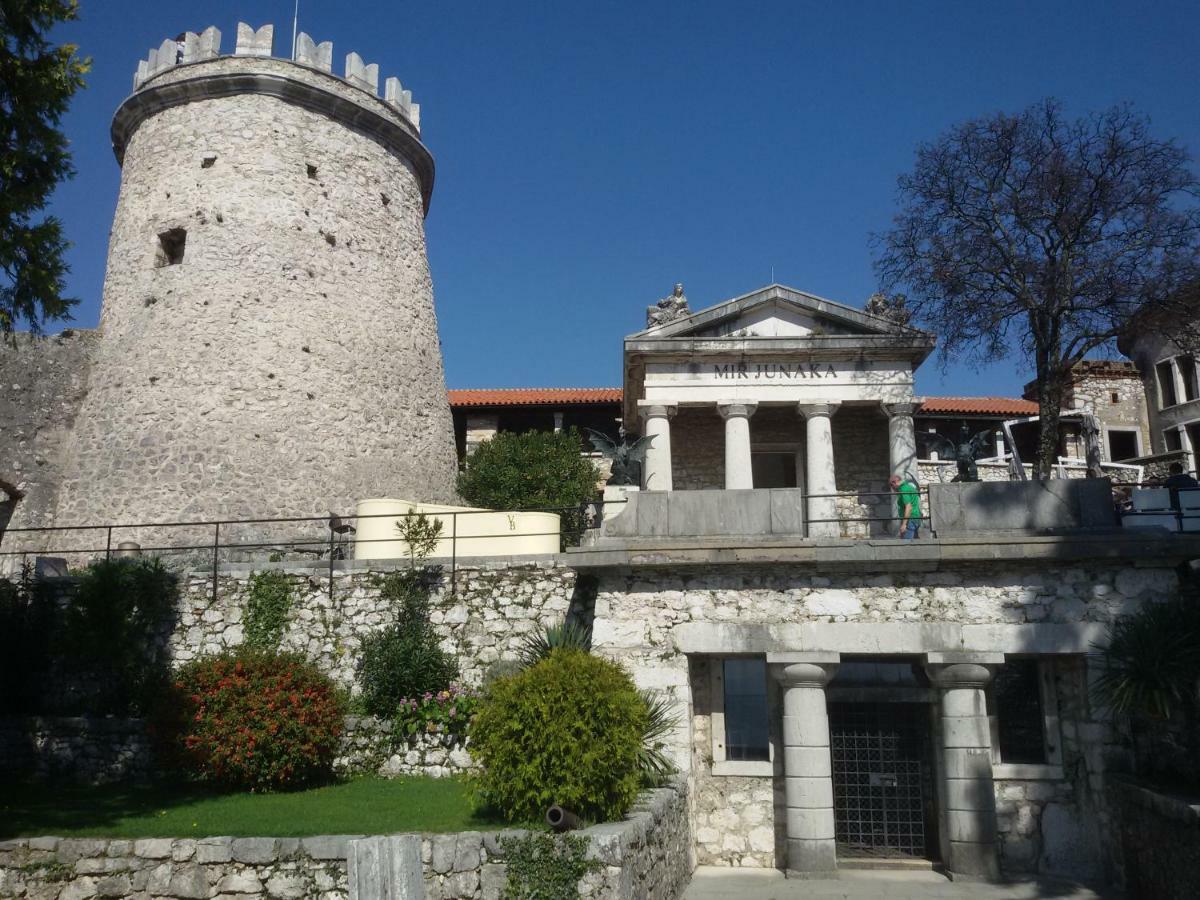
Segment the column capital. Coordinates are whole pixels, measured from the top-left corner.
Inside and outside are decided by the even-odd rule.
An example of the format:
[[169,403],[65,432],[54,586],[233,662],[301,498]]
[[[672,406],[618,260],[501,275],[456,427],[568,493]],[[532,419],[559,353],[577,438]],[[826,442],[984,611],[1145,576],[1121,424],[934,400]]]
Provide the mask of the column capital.
[[838,662],[795,662],[771,665],[772,673],[783,688],[806,688],[823,689],[833,677],[838,667]]
[[718,412],[723,419],[728,419],[732,417],[739,418],[748,418],[754,414],[757,408],[757,401],[727,400],[717,402],[716,407]]
[[944,689],[964,688],[982,690],[990,683],[996,668],[996,664],[964,663],[945,664],[931,663],[924,666],[930,679],[936,687]]
[[920,404],[914,401],[907,402],[887,403],[881,403],[882,409],[890,418],[901,417],[910,417],[914,415],[915,411],[919,408]]
[[674,417],[678,409],[677,402],[663,401],[637,400],[637,406],[639,415],[644,418],[670,418]]
[[831,417],[841,405],[839,401],[824,401],[820,402],[798,402],[796,408],[798,413],[806,419],[817,417]]

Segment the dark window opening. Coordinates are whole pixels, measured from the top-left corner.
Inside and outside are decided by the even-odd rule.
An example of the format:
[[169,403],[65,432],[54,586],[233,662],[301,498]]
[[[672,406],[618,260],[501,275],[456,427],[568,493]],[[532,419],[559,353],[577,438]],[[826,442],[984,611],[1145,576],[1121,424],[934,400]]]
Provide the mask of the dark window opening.
[[202,158],[201,165],[202,169],[207,169],[213,167],[217,159],[216,154],[207,154]]
[[1039,663],[1032,659],[1009,660],[997,670],[988,698],[989,712],[996,724],[996,740],[1001,763],[1034,764],[1045,764],[1047,760]]
[[307,177],[314,180],[318,177],[318,170],[316,166],[311,164],[306,165]]
[[1178,401],[1175,389],[1172,366],[1169,360],[1156,364],[1156,371],[1159,384],[1160,398],[1160,408],[1176,405]]
[[751,454],[753,486],[760,489],[781,488],[797,488],[797,466],[795,453],[763,452],[755,452]]
[[1107,431],[1109,457],[1110,461],[1119,461],[1139,457],[1138,435],[1136,431],[1114,430]]
[[161,267],[181,264],[184,259],[187,231],[181,228],[175,228],[158,234],[158,250],[156,258],[156,266]]
[[726,759],[732,761],[768,761],[770,757],[767,700],[767,679],[765,659],[727,659],[723,664],[724,704]]
[[1120,401],[1120,394],[1115,391],[1110,393],[1111,402],[1114,404],[1118,404]]
[[1195,359],[1189,356],[1180,356],[1175,359],[1179,367],[1186,401],[1194,401],[1199,395],[1197,385],[1197,369]]
[[1178,451],[1182,449],[1182,438],[1180,432],[1174,428],[1164,430],[1163,434],[1165,446],[1167,451]]

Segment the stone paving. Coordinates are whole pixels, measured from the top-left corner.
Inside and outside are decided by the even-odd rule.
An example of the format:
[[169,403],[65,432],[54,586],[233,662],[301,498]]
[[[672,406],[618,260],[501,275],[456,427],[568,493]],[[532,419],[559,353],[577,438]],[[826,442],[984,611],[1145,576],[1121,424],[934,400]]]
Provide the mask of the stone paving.
[[933,871],[900,872],[892,870],[843,870],[837,880],[786,880],[778,870],[737,869],[718,867],[699,867],[695,871],[684,900],[811,900],[963,900],[1119,900],[1123,895],[1114,891],[1100,891],[1069,882],[1041,879],[1015,882],[1000,885],[954,882]]

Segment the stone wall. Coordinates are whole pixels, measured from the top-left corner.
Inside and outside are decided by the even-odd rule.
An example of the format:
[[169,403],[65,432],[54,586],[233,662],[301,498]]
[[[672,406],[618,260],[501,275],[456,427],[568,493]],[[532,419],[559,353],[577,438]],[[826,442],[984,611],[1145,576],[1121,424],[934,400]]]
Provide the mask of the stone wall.
[[1113,801],[1118,810],[1126,889],[1132,900],[1183,900],[1200,896],[1200,806],[1173,795],[1132,783],[1114,784]]
[[398,743],[392,739],[392,722],[378,718],[352,716],[347,718],[338,756],[334,764],[335,771],[341,774],[378,774],[387,777],[418,775],[438,778],[462,775],[476,767],[467,749],[468,742],[449,736],[431,734],[414,736],[403,742]]
[[346,857],[347,837],[325,836],[309,838],[231,838],[111,840],[40,837],[0,842],[0,896],[36,900],[80,900],[92,897],[151,897],[176,900],[259,895],[285,900],[345,900],[348,896]]
[[[5,347],[0,354],[0,534],[9,520],[4,504],[12,490],[20,496],[12,508],[12,527],[39,527],[51,524],[62,475],[63,457],[79,407],[87,393],[89,365],[99,337],[96,331],[67,330],[56,336],[38,338],[25,334],[16,335],[16,347]],[[4,550],[13,546],[14,535],[4,541]],[[0,559],[0,572],[5,570]]]
[[[1117,735],[1091,706],[1087,689],[1088,672],[1083,654],[1113,618],[1177,593],[1177,576],[1169,565],[1142,568],[1105,563],[963,563],[937,571],[906,571],[901,561],[879,574],[814,573],[811,567],[789,565],[683,566],[670,569],[647,565],[624,570],[606,570],[600,577],[595,609],[594,643],[599,651],[627,665],[639,685],[671,696],[682,723],[669,743],[679,765],[691,778],[697,861],[712,865],[776,866],[780,849],[782,771],[777,760],[773,775],[714,775],[707,651],[679,649],[721,629],[790,649],[835,649],[846,655],[880,653],[877,634],[908,634],[931,649],[962,647],[960,627],[973,626],[1006,652],[1054,653],[1062,753],[1061,770],[998,769],[996,788],[1004,865],[1010,871],[1038,871],[1094,877],[1111,851],[1110,815],[1103,802],[1104,772],[1123,762]],[[1048,649],[1069,636],[1079,650],[1034,649],[1040,639]],[[800,627],[825,627],[824,637],[800,637]]]
[[[682,894],[694,866],[691,858],[687,792],[682,782],[644,793],[624,821],[593,826],[576,833],[591,842],[590,856],[601,861],[602,868],[580,880],[579,895],[602,900],[672,900]],[[520,837],[527,833],[518,829],[500,832],[474,832],[423,836],[421,854],[427,900],[498,900],[507,879],[503,842],[506,837]]]
[[151,747],[141,720],[107,717],[0,717],[0,777],[30,777],[36,779],[61,779],[95,784],[144,778],[150,774],[152,765]]
[[[460,661],[462,683],[478,687],[489,669],[501,660],[514,660],[527,636],[572,614],[586,617],[590,611],[589,597],[576,589],[576,572],[556,562],[521,565],[498,563],[444,572],[431,600],[431,621],[445,649]],[[342,684],[355,690],[355,671],[363,637],[391,623],[395,612],[380,598],[378,580],[382,569],[335,571],[331,599],[327,569],[320,567],[287,567],[295,593],[281,647],[304,654]],[[184,578],[179,620],[169,645],[175,663],[239,645],[243,639],[242,617],[249,587],[250,567],[239,567],[242,571],[220,575],[216,602],[212,597],[211,573],[191,573]]]
[[[58,512],[59,524],[326,515],[330,509],[346,514],[357,499],[387,496],[439,502],[453,501],[457,464],[426,253],[423,188],[412,137],[400,142],[384,135],[413,132],[402,112],[352,84],[314,68],[277,59],[227,55],[165,71],[146,81],[120,111],[122,182],[111,234],[101,316],[102,339],[93,358],[91,386],[71,436]],[[187,234],[181,262],[167,265],[158,237],[175,229]],[[214,85],[205,97],[187,92],[198,80]],[[291,103],[266,89],[287,82]],[[131,539],[151,544],[159,533],[149,528]],[[162,96],[193,97],[189,102],[157,102]]]
[[[1075,366],[1072,371],[1073,380],[1063,401],[1066,408],[1085,409],[1095,414],[1100,419],[1104,429],[1111,427],[1138,431],[1140,438],[1141,455],[1151,454],[1151,447],[1146,392],[1139,372],[1132,362],[1106,360],[1102,361],[1085,361]],[[1100,436],[1101,446],[1101,459],[1111,461],[1106,434]]]
[[[372,885],[359,882],[356,893],[349,883],[347,861],[358,835],[299,838],[230,838],[115,840],[61,839],[53,836],[0,841],[0,896],[38,900],[79,900],[90,897],[149,897],[188,900],[213,897],[262,895],[283,900],[378,900]],[[591,844],[590,856],[601,861],[602,867],[579,882],[580,895],[598,900],[674,900],[682,894],[692,871],[687,794],[682,782],[644,793],[624,821],[594,826],[577,832]],[[507,880],[503,838],[525,835],[523,831],[419,835],[421,874],[428,900],[498,900]]]
[[[712,667],[716,662],[704,657],[691,657],[689,678],[692,685],[692,765],[691,814],[696,865],[772,868],[786,854],[786,827],[782,759],[774,760],[774,776],[716,775],[713,771],[713,726]],[[768,686],[768,708],[779,709],[781,701],[777,684],[772,680]],[[771,741],[781,747],[781,716],[773,716],[770,721]]]

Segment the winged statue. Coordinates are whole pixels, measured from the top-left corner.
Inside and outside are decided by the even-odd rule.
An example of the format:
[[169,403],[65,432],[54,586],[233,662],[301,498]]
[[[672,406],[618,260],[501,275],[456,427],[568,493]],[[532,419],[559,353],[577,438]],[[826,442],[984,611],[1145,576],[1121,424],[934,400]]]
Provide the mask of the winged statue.
[[958,482],[976,482],[980,480],[975,460],[982,454],[992,437],[991,429],[982,430],[972,436],[969,428],[964,422],[956,442],[935,433],[921,433],[920,437],[925,441],[928,449],[934,449],[946,459],[953,458],[957,464],[958,473],[951,481]]
[[651,434],[630,442],[622,430],[619,443],[601,432],[588,428],[584,428],[595,450],[612,461],[611,474],[607,482],[610,485],[639,485],[641,478],[641,467],[653,438]]

